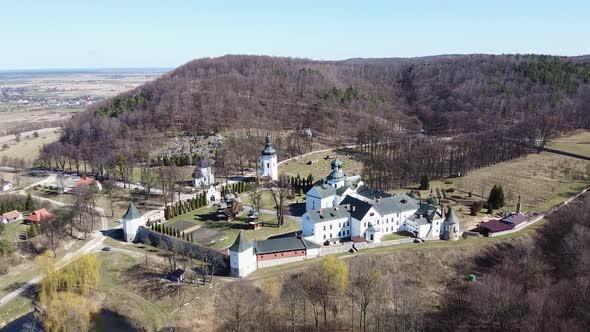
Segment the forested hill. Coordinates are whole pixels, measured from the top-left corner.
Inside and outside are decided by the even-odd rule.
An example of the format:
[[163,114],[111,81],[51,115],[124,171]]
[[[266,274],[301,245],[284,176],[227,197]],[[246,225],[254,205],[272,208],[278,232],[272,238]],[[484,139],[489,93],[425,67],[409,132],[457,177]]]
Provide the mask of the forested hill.
[[[154,81],[111,99],[73,118],[65,127],[60,141],[45,147],[41,158],[43,163],[63,168],[66,160],[77,164],[83,160],[101,170],[107,162],[112,165],[122,153],[129,159],[148,160],[167,138],[180,134],[204,134],[222,132],[231,139],[224,152],[241,162],[256,157],[265,131],[277,133],[275,141],[283,157],[296,155],[309,149],[298,129],[311,128],[316,138],[329,144],[348,142],[376,143],[381,138],[416,133],[423,129],[436,136],[460,136],[480,144],[489,144],[490,137],[506,137],[509,141],[526,131],[528,140],[546,137],[562,129],[590,127],[590,59],[586,57],[569,58],[528,55],[451,55],[406,59],[353,59],[342,61],[319,61],[261,56],[232,55],[216,58],[194,60]],[[288,130],[289,139],[280,139],[279,130]],[[505,160],[509,154],[498,153],[498,160]],[[196,158],[191,151],[185,151],[185,157]],[[262,130],[245,132],[245,128]]]
[[570,58],[528,55],[446,55],[420,58],[358,59],[331,62],[261,56],[231,55],[217,58],[193,60],[154,82],[148,83],[129,93],[115,97],[90,112],[103,116],[118,117],[130,126],[139,121],[144,126],[152,126],[161,131],[171,129],[193,132],[205,132],[226,128],[292,129],[309,127],[318,133],[332,135],[339,133],[354,137],[357,128],[374,121],[391,124],[390,128],[424,129],[432,133],[443,135],[470,132],[475,132],[523,121],[535,115],[556,115],[565,122],[575,121],[578,125],[588,126],[589,115],[586,109],[590,102],[590,59],[583,57]]

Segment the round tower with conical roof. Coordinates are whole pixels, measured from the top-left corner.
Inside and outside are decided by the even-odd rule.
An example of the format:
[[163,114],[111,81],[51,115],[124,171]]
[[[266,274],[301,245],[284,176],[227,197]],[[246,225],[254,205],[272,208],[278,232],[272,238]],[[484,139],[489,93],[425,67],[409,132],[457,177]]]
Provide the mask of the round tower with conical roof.
[[230,256],[230,275],[237,277],[245,277],[257,269],[256,258],[252,244],[246,240],[243,232],[241,229],[232,246],[228,249]]
[[138,210],[131,201],[126,212],[123,216],[122,219],[124,233],[124,237],[127,242],[133,242],[136,236],[138,228],[145,225],[146,221],[142,214]]
[[276,151],[273,147],[271,143],[271,139],[270,134],[267,134],[265,148],[261,151],[260,164],[260,177],[268,177],[274,180],[278,180],[278,164]]
[[459,221],[452,208],[449,206],[443,225],[442,239],[444,240],[457,241],[461,235],[460,227],[459,225]]

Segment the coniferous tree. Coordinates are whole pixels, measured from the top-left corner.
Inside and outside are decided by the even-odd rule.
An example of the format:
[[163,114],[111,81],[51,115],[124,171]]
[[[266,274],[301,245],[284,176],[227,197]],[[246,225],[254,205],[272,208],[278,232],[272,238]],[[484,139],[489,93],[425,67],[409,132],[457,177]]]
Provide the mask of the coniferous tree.
[[505,205],[505,201],[503,189],[501,185],[494,185],[490,192],[488,200],[488,205],[490,205],[492,209],[498,209],[504,206]]

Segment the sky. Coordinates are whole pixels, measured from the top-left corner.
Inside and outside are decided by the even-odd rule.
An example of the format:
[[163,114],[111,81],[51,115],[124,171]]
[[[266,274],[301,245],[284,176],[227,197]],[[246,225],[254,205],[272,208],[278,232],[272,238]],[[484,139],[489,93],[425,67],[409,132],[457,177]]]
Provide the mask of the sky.
[[116,68],[175,67],[196,58],[220,56],[226,54],[255,54],[333,60],[361,57],[410,57],[443,54],[476,53],[538,53],[560,55],[577,55],[590,54],[588,35],[590,31],[590,1],[500,0],[419,0],[415,1],[281,0],[267,1],[245,0],[240,1],[140,0],[102,0],[98,1],[76,0],[0,0],[0,69],[81,68]]

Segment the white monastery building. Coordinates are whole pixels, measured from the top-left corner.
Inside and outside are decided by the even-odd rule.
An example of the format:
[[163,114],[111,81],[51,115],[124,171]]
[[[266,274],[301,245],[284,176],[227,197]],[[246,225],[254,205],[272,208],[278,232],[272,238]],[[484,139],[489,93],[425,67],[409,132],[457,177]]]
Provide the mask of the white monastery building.
[[199,164],[195,169],[192,180],[193,187],[209,187],[213,185],[215,181],[214,178],[212,163],[208,160],[202,159]]
[[[342,172],[342,161],[336,159],[331,162],[331,171],[327,178],[312,187],[306,194],[306,211],[302,218],[302,230],[293,235],[253,242],[246,242],[242,231],[229,249],[231,274],[238,277],[245,277],[257,269],[282,264],[309,259],[337,252],[328,247],[343,242],[352,242],[352,247],[340,247],[358,251],[354,244],[362,242],[368,245],[381,242],[384,236],[401,231],[407,232],[418,238],[426,240],[457,240],[460,236],[459,221],[450,207],[446,215],[439,207],[419,201],[407,194],[394,195],[365,186],[358,176],[349,177]],[[267,134],[265,147],[262,151],[261,157],[260,176],[278,179],[278,166],[276,153]],[[353,179],[358,181],[355,185]]]

